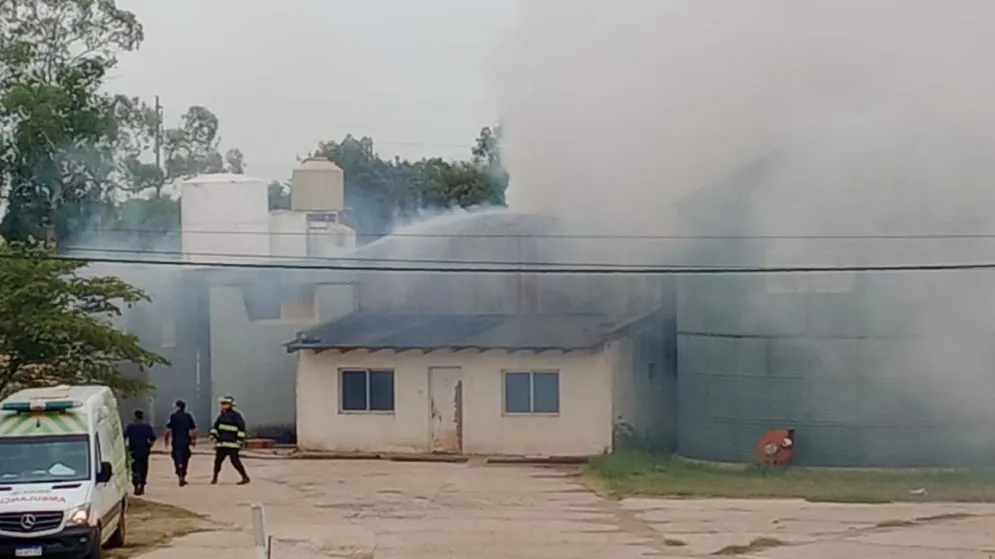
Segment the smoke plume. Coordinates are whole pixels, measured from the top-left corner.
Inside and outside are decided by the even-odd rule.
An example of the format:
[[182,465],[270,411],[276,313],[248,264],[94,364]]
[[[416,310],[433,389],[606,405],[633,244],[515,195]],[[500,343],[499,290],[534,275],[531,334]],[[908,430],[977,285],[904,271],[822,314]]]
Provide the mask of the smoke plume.
[[[902,138],[905,126],[930,127],[929,120],[942,120],[976,132],[992,130],[995,79],[990,77],[988,53],[995,52],[995,36],[988,30],[995,4],[981,0],[845,0],[837,2],[810,0],[627,0],[623,2],[546,1],[525,3],[522,20],[497,57],[494,84],[504,112],[506,157],[513,179],[508,198],[513,210],[551,213],[630,233],[673,233],[673,203],[800,135],[855,114],[861,115],[849,128],[857,137]],[[870,118],[884,111],[892,118],[887,123]]]
[[[860,266],[994,262],[995,239],[942,239],[935,235],[992,234],[995,172],[995,80],[990,69],[995,36],[989,29],[995,10],[991,0],[746,0],[638,0],[591,2],[545,0],[527,3],[516,31],[497,56],[493,81],[503,109],[505,157],[512,180],[508,201],[513,210],[552,214],[589,232],[623,235],[725,235],[752,239],[657,242],[657,255],[667,246],[693,264],[719,266]],[[995,437],[991,433],[991,340],[995,324],[990,272],[903,272],[683,277],[678,288],[680,451],[698,458],[748,460],[759,433],[797,421],[799,439],[810,443],[803,461],[840,465],[946,465],[995,460]],[[614,254],[647,255],[654,250],[629,251],[635,240],[625,239]],[[874,235],[906,238],[843,240],[826,238],[835,235]],[[756,236],[820,236],[776,242]],[[685,422],[682,410],[701,411]]]

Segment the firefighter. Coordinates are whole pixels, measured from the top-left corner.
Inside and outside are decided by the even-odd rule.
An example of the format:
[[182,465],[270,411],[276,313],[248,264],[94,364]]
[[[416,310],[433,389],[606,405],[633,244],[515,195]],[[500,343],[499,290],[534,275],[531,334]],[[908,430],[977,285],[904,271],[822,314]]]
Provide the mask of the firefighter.
[[192,454],[192,448],[196,443],[196,424],[192,415],[186,411],[186,403],[182,400],[177,400],[174,405],[174,412],[170,417],[166,427],[164,440],[167,447],[171,447],[171,455],[174,465],[174,470],[181,487],[187,485],[186,478],[189,464]]
[[125,428],[124,435],[132,462],[131,466],[134,491],[134,495],[144,495],[147,480],[151,450],[156,441],[156,436],[152,427],[144,421],[144,414],[142,410],[134,410],[134,421]]
[[246,437],[246,427],[242,415],[234,409],[234,397],[227,395],[219,400],[220,411],[209,434],[215,443],[215,454],[212,484],[217,484],[219,475],[223,462],[227,457],[235,469],[241,476],[238,486],[248,484],[250,480],[240,459],[240,452]]

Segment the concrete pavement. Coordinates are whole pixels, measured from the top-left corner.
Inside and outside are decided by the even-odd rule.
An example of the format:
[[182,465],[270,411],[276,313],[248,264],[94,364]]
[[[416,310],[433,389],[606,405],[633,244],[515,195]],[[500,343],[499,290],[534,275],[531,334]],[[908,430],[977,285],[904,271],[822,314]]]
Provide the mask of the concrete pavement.
[[153,551],[146,559],[223,559],[247,556],[251,549],[249,503],[265,503],[271,535],[275,536],[274,559],[316,559],[328,557],[428,559],[624,559],[654,557],[706,557],[728,546],[744,546],[763,537],[776,546],[762,551],[744,550],[748,557],[826,559],[861,557],[919,559],[986,559],[995,554],[995,505],[838,505],[783,501],[689,501],[634,499],[619,503],[600,498],[580,486],[577,469],[482,465],[474,460],[467,464],[433,464],[368,461],[247,460],[254,483],[244,487],[234,486],[237,476],[226,468],[219,486],[209,486],[209,459],[197,456],[193,464],[192,486],[176,488],[168,459],[158,458],[153,463],[148,497],[205,514],[220,526],[234,526],[242,531],[201,533],[178,539],[172,548]]

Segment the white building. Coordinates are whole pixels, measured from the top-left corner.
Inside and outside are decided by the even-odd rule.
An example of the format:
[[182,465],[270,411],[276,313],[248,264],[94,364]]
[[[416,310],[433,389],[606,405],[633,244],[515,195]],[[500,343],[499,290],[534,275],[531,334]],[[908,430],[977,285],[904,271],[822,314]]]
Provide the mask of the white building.
[[342,223],[345,208],[343,171],[328,159],[314,158],[303,161],[293,173],[291,185],[291,210],[269,210],[269,181],[238,174],[208,174],[191,178],[181,183],[181,235],[184,260],[192,263],[235,262],[272,258],[335,257],[355,247],[356,237],[354,230]]
[[[198,355],[197,365],[186,365],[196,377],[196,390],[209,393],[211,401],[226,393],[234,394],[250,423],[250,432],[266,434],[292,432],[295,421],[295,359],[280,346],[299,331],[353,310],[352,288],[311,280],[309,270],[292,270],[288,267],[315,263],[315,259],[339,256],[355,247],[355,232],[340,221],[345,211],[343,172],[331,162],[319,158],[304,161],[294,173],[291,186],[291,210],[269,210],[268,181],[240,175],[222,174],[198,176],[183,183],[181,205],[182,247],[185,261],[201,264],[203,269],[192,274],[190,279],[202,287],[204,294],[196,299],[196,307],[185,312],[199,316],[196,324],[204,324],[203,331],[186,345],[176,348],[176,353]],[[215,264],[265,263],[288,268],[211,267]],[[155,320],[162,321],[177,305],[157,310]],[[178,287],[183,297],[191,297],[193,289]],[[193,383],[187,381],[185,390],[193,393]],[[182,396],[184,387],[176,386]]]
[[297,353],[297,443],[302,450],[342,452],[427,452],[487,455],[592,456],[612,450],[620,428],[668,442],[676,436],[675,426],[661,424],[669,415],[658,411],[674,406],[676,386],[671,355],[663,340],[665,312],[642,317],[609,319],[596,315],[376,315],[356,313],[302,333],[287,349]]

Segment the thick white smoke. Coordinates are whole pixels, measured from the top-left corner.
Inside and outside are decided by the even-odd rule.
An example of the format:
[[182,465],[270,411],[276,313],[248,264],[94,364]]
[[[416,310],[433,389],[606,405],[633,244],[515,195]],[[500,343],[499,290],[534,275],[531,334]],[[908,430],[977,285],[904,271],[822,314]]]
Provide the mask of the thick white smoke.
[[995,3],[988,0],[747,0],[628,0],[616,1],[544,0],[524,3],[522,20],[499,54],[494,83],[504,111],[507,161],[513,178],[508,200],[514,210],[551,213],[626,233],[672,233],[673,202],[813,127],[840,119],[886,111],[892,115],[887,126],[879,129],[874,118],[868,118],[860,135],[901,138],[904,123],[921,127],[932,118],[980,130],[993,130],[995,87],[990,68],[995,36],[990,29]]

